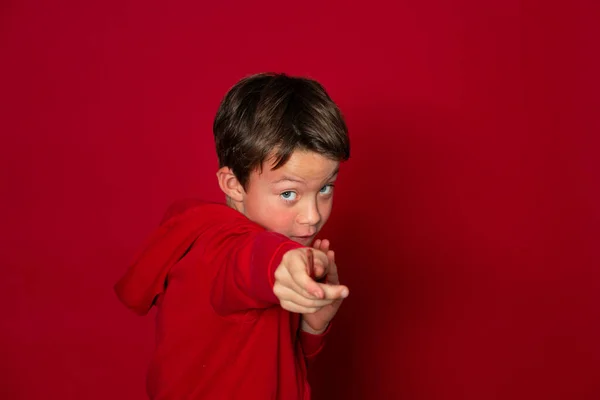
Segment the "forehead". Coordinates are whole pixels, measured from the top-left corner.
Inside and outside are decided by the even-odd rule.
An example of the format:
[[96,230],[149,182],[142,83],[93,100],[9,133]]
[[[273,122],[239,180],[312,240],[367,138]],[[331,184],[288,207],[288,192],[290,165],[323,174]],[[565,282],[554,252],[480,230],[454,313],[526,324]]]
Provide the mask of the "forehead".
[[337,172],[339,168],[339,162],[325,157],[317,153],[308,151],[296,150],[291,156],[287,162],[279,168],[274,170],[272,168],[272,159],[264,163],[260,178],[269,181],[269,183],[277,183],[280,181],[290,180],[308,184],[312,183],[317,184],[321,184],[325,181],[332,178]]

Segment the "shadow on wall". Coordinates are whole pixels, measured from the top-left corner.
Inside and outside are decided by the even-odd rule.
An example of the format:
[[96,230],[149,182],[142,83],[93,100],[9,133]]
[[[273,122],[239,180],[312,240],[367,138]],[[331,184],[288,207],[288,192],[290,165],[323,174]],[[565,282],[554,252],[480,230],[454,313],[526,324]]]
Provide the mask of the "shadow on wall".
[[448,154],[446,143],[457,131],[458,124],[448,116],[434,110],[398,106],[392,109],[357,110],[347,118],[353,139],[352,157],[340,175],[333,218],[320,237],[330,237],[339,267],[341,280],[351,288],[351,296],[344,303],[337,317],[326,348],[310,371],[314,399],[414,398],[422,396],[428,382],[419,382],[426,374],[423,353],[434,351],[427,348],[432,337],[431,324],[443,311],[442,299],[455,288],[452,275],[459,263],[453,256],[452,244],[446,240],[453,229],[449,225],[459,223],[451,207],[444,200],[448,193],[454,191],[451,180],[444,176],[444,165],[459,155]]

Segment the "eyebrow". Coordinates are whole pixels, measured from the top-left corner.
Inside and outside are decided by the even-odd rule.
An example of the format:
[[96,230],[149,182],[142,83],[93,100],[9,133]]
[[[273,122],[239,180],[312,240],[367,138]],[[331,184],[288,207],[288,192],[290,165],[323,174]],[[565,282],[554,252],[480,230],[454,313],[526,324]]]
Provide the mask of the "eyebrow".
[[271,183],[275,184],[288,181],[290,182],[305,183],[305,181],[300,179],[296,179],[291,177],[285,176],[283,176],[283,177]]
[[340,166],[338,165],[332,173],[327,177],[326,181],[328,181],[334,178],[339,172]]
[[[272,183],[272,184],[276,184],[287,181],[290,182],[302,183],[302,184],[306,183],[305,181],[301,179],[288,176],[283,176],[283,177],[273,182]],[[328,181],[335,177],[339,172],[339,166],[335,168],[335,169],[324,181]]]

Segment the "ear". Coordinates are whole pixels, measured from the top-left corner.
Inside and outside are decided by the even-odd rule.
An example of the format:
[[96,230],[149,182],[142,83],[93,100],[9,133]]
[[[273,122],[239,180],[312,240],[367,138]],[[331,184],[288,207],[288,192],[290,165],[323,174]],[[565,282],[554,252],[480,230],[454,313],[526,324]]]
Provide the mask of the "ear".
[[232,170],[228,167],[223,167],[218,170],[217,175],[219,185],[224,194],[231,199],[236,202],[242,202],[244,198],[245,192],[243,187],[238,180]]

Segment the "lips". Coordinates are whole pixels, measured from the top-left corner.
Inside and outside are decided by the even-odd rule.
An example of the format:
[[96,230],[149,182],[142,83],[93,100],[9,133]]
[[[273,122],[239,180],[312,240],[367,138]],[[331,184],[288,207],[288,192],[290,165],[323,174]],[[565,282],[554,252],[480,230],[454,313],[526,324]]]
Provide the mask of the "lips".
[[292,236],[291,239],[301,244],[305,245],[309,245],[311,244],[313,240],[315,235],[308,235],[306,236]]

